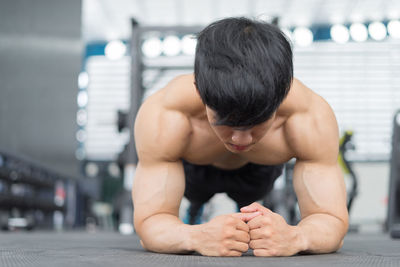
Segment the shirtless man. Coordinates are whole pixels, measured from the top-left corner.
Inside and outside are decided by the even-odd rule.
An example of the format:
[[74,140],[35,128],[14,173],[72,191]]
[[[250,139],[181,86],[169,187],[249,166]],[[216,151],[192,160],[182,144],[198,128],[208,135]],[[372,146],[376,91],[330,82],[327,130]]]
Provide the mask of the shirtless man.
[[[300,252],[313,253],[327,253],[336,251],[341,247],[348,228],[348,213],[346,207],[346,193],[341,170],[337,162],[339,144],[337,121],[327,102],[293,77],[292,51],[289,43],[279,29],[269,24],[242,18],[227,18],[211,24],[200,33],[196,50],[194,75],[183,75],[174,79],[164,88],[147,99],[139,110],[135,124],[135,140],[139,158],[132,193],[134,205],[134,225],[143,247],[151,251],[163,253],[185,253],[194,251],[206,256],[240,256],[251,248],[256,256],[289,256]],[[293,182],[301,213],[301,220],[296,226],[288,225],[282,216],[255,202],[268,193],[274,180],[281,172],[283,163],[296,157]],[[216,217],[203,224],[192,225],[184,223],[177,217],[181,200],[184,194],[196,209],[216,192],[225,192],[241,206],[240,212]]]

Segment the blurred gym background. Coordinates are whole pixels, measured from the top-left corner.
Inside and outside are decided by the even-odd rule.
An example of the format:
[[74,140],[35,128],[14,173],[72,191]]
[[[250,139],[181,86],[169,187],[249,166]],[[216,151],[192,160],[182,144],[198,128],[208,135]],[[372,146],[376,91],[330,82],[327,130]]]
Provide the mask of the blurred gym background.
[[[84,229],[91,232],[102,231],[119,231],[124,234],[133,233],[130,191],[137,161],[131,131],[137,109],[143,99],[162,87],[176,75],[192,72],[196,41],[193,35],[212,21],[229,16],[248,16],[277,24],[292,41],[294,53],[295,76],[328,101],[335,111],[342,136],[340,160],[345,176],[350,203],[351,231],[366,231],[379,232],[396,229],[400,223],[399,141],[397,111],[400,107],[400,0],[287,0],[283,1],[261,0],[79,0],[1,0],[0,5],[0,225],[3,230],[20,231],[41,229],[54,230]],[[284,215],[288,221],[295,223],[298,218],[297,204],[290,184],[292,163],[288,163],[283,176],[276,182],[273,194],[262,202]],[[206,207],[204,219],[223,213],[234,212],[234,204],[223,194],[215,196]],[[183,201],[181,210],[184,215],[187,203]]]

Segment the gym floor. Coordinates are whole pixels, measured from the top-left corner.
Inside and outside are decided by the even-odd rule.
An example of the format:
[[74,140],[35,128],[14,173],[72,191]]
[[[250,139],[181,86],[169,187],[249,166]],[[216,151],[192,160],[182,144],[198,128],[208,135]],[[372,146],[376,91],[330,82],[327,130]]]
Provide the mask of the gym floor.
[[253,256],[251,250],[241,257],[207,257],[196,254],[185,255],[159,254],[146,251],[142,248],[136,235],[125,236],[117,233],[107,232],[88,233],[84,232],[36,232],[5,233],[0,234],[0,266],[75,266],[198,266],[240,266],[244,265],[251,266],[339,266],[400,266],[400,239],[392,239],[386,234],[347,234],[344,245],[337,253],[320,255],[298,255],[290,257],[281,257],[263,258]]

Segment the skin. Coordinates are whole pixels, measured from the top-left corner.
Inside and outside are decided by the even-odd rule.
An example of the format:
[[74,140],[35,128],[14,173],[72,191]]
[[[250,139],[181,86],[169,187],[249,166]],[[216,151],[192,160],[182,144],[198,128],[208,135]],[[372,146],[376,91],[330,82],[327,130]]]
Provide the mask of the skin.
[[[134,205],[134,221],[136,232],[140,236],[143,247],[151,251],[163,253],[186,253],[194,251],[206,256],[240,256],[250,248],[254,250],[254,256],[290,256],[300,252],[313,253],[328,253],[336,251],[341,247],[348,228],[348,213],[346,207],[346,193],[343,177],[337,161],[339,144],[338,127],[332,110],[325,100],[313,92],[299,81],[294,79],[289,93],[270,120],[253,127],[235,128],[215,125],[215,113],[203,104],[194,85],[194,76],[190,74],[177,77],[165,87],[147,99],[140,108],[135,124],[135,138],[139,159],[133,186],[132,194]],[[292,226],[287,224],[283,217],[257,203],[242,208],[240,213],[228,214],[216,217],[204,224],[196,225],[185,225],[178,218],[179,206],[185,190],[185,178],[181,159],[184,159],[194,164],[210,164],[223,169],[237,169],[249,162],[268,165],[285,163],[292,158],[296,158],[293,179],[293,183],[298,200],[301,214],[301,220],[298,225]]]

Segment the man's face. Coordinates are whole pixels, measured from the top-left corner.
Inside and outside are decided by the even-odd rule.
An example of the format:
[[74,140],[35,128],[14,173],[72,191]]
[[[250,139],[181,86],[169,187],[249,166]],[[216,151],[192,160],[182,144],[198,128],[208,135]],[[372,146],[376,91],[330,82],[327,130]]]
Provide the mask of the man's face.
[[268,131],[272,125],[275,118],[275,112],[270,119],[260,124],[254,126],[248,127],[233,127],[221,125],[215,125],[216,121],[216,113],[212,110],[206,106],[207,117],[211,127],[219,138],[223,143],[228,150],[234,153],[238,153],[250,151],[253,147]]

